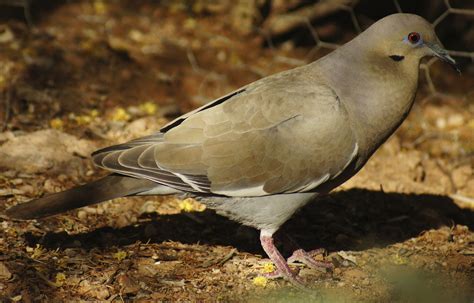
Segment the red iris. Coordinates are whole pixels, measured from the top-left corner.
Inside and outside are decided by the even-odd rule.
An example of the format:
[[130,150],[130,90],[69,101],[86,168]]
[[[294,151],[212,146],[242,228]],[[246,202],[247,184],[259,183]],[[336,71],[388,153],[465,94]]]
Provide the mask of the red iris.
[[412,33],[408,34],[408,38],[407,36],[409,42],[413,44],[417,44],[420,40],[421,38],[419,33],[415,32],[410,32]]

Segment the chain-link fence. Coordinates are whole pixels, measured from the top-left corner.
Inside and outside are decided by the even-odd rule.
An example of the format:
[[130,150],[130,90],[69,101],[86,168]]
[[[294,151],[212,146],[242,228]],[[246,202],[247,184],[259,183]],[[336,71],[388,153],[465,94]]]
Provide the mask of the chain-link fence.
[[[291,13],[291,16],[279,17],[282,19],[291,19],[291,21],[287,20],[286,29],[299,26],[306,27],[310,33],[315,45],[311,48],[305,61],[310,60],[321,48],[332,49],[337,48],[340,44],[333,41],[327,41],[319,36],[317,29],[313,25],[318,18],[323,18],[330,14],[335,14],[339,12],[348,12],[346,17],[349,21],[343,19],[341,23],[349,24],[353,27],[352,31],[357,34],[360,33],[367,24],[362,24],[361,20],[368,17],[357,13],[359,5],[370,5],[381,1],[355,1],[320,1],[313,4],[312,11],[302,8]],[[436,31],[442,32],[444,36],[453,34],[460,39],[464,39],[459,34],[463,34],[471,38],[474,30],[463,28],[464,31],[457,32],[448,21],[449,17],[465,17],[464,20],[455,20],[459,23],[460,21],[464,27],[474,26],[474,8],[462,7],[455,7],[453,2],[463,2],[459,1],[443,0],[444,9],[439,1],[433,1],[429,4],[434,4],[435,8],[430,10],[428,7],[420,8],[425,11],[418,12],[427,15]],[[431,92],[434,93],[438,92],[436,85],[431,78],[430,67],[439,59],[432,58],[421,65],[423,71],[428,85]],[[272,25],[265,31],[260,31],[266,38],[270,47],[273,47],[272,34],[284,32],[285,25],[279,24],[275,20]],[[466,47],[473,46],[464,44],[465,48],[457,49],[448,49],[451,56],[469,59],[471,63],[474,62],[474,52]],[[392,13],[401,12],[410,12],[409,10],[405,10],[402,2],[398,0],[393,0],[393,4]],[[468,2],[464,1],[464,5]]]
[[[432,22],[434,29],[450,42],[448,48],[451,55],[461,61],[466,66],[474,61],[473,41],[474,33],[474,4],[467,1],[454,1],[450,0],[436,1],[418,1],[426,3],[414,7],[405,1],[398,0],[384,1],[335,0],[335,1],[289,1],[293,4],[293,8],[289,5],[287,11],[270,19],[265,26],[257,29],[265,38],[269,47],[275,48],[273,39],[280,40],[285,34],[295,30],[306,30],[314,43],[303,62],[291,61],[295,64],[305,63],[314,59],[321,49],[336,49],[344,40],[336,29],[331,37],[328,28],[324,28],[324,23],[331,22],[331,15],[339,19],[334,26],[339,26],[343,30],[348,30],[353,35],[358,34],[372,22],[386,14],[401,12],[411,12],[420,14]],[[430,69],[438,59],[432,58],[421,65],[428,86],[431,92],[435,94],[439,90],[431,76]],[[321,37],[318,31],[318,27],[326,30],[325,37]]]
[[[474,1],[460,0],[413,1],[397,0],[325,0],[319,1],[297,0],[288,1],[276,0],[266,0],[238,1],[234,3],[227,1],[215,1],[197,0],[183,2],[192,14],[200,15],[220,13],[228,9],[233,30],[241,33],[243,37],[261,36],[265,46],[271,53],[271,60],[275,65],[268,68],[259,68],[252,62],[244,67],[262,77],[280,70],[302,65],[315,60],[348,41],[379,19],[387,15],[398,12],[419,14],[429,20],[450,54],[461,64],[464,82],[469,82],[472,74],[474,58]],[[438,58],[430,58],[421,64],[421,84],[427,95],[435,96],[441,94],[461,94],[467,97],[473,93],[468,83],[459,89],[453,89],[452,82],[456,82],[457,75],[443,64],[437,64]],[[191,50],[188,50],[188,58],[193,71],[201,74],[203,79],[197,103],[203,103],[226,92],[228,84],[226,76],[205,66],[201,66]],[[225,87],[212,94],[205,93],[207,86],[217,86]],[[170,6],[177,4],[165,1]],[[447,73],[451,77],[444,77]]]

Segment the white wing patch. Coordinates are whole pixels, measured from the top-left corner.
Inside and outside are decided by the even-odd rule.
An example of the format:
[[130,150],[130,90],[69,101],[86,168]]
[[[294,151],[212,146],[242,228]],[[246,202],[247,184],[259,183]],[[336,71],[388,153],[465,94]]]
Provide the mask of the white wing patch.
[[231,190],[211,191],[214,193],[227,196],[239,197],[252,196],[263,196],[268,195],[268,192],[264,191],[263,186],[264,188],[264,184],[253,187]]
[[141,195],[145,196],[150,195],[170,195],[179,193],[180,191],[174,188],[166,186],[166,185],[157,184],[157,186],[150,190],[139,193],[137,195],[141,196]]
[[189,178],[182,174],[174,172],[171,173],[175,175],[178,177],[185,183],[192,187],[192,188],[198,192],[205,192],[201,189],[189,179]]
[[291,191],[291,193],[302,192],[306,192],[311,190],[315,188],[329,180],[330,176],[330,174],[325,174],[325,175],[318,179],[314,180],[308,184],[306,184],[296,189]]

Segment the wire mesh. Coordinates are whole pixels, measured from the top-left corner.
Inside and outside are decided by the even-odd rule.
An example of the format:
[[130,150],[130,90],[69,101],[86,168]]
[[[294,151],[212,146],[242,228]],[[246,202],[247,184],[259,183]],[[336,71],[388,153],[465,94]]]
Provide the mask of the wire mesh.
[[[345,41],[323,38],[318,32],[317,23],[319,22],[313,17],[318,14],[313,14],[303,11],[299,15],[296,9],[288,14],[293,28],[297,28],[308,31],[313,42],[312,46],[302,46],[309,49],[305,56],[301,57],[290,55],[281,51],[282,40],[283,39],[261,24],[255,26],[254,30],[257,34],[262,36],[266,44],[273,54],[273,61],[276,63],[284,63],[290,66],[299,66],[310,62],[318,58],[328,52],[335,49],[347,41]],[[372,22],[378,21],[376,19],[364,18],[364,23],[360,20],[362,14],[358,14],[357,11],[363,1],[357,0],[327,0],[325,1],[306,1],[306,5],[312,5],[316,8],[317,5],[324,6],[321,10],[332,13],[344,12],[348,15],[347,20],[341,20],[340,23],[351,24],[352,30],[354,36],[360,33]],[[454,15],[465,17],[469,23],[474,19],[474,8],[459,8],[454,5],[455,0],[441,0],[437,3],[444,6],[438,15],[432,18],[432,25],[436,32],[441,29],[446,33],[452,35],[457,35],[454,28],[451,28],[450,22],[445,22]],[[422,85],[426,85],[431,95],[444,94],[450,94],[445,88],[441,88],[433,77],[432,72],[434,65],[439,59],[437,58],[431,58],[420,65],[423,81]],[[456,49],[448,47],[448,53],[456,59],[463,58],[465,64],[474,62],[474,51],[466,49]],[[403,0],[392,0],[393,8],[388,14],[397,12],[404,13],[411,11],[405,10]],[[274,70],[265,70],[259,69],[258,71],[261,76],[265,76],[274,72]],[[382,3],[377,0],[368,0],[364,2],[374,5]],[[249,69],[256,70],[255,66],[248,66]],[[323,19],[327,16],[318,16]],[[291,37],[286,37],[286,39],[291,39]],[[200,72],[206,72],[204,69]],[[189,62],[194,65],[192,61]]]

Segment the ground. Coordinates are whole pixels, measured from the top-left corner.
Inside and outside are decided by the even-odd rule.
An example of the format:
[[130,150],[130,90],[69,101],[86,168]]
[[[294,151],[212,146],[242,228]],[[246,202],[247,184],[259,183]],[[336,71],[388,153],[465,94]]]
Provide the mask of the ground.
[[[32,221],[12,221],[2,213],[9,206],[95,179],[106,173],[91,166],[88,154],[97,148],[124,141],[152,132],[174,117],[263,76],[301,64],[308,56],[308,47],[287,44],[269,47],[262,36],[240,32],[226,16],[212,11],[196,16],[173,4],[158,6],[146,1],[137,6],[130,2],[72,1],[46,8],[29,29],[21,19],[9,19],[0,30],[0,92],[4,101],[0,114],[6,117],[0,143],[0,302],[66,302],[70,301],[147,302],[151,301],[210,302],[474,302],[474,296],[474,128],[473,75],[468,66],[461,77],[436,62],[431,71],[438,93],[432,92],[422,79],[416,104],[406,122],[373,157],[360,173],[333,193],[310,204],[281,228],[305,249],[325,248],[326,252],[314,258],[332,262],[336,267],[330,272],[315,271],[298,264],[293,264],[313,292],[296,290],[283,280],[269,280],[262,277],[272,268],[260,246],[257,231],[227,220],[193,201],[167,197],[123,198],[44,219]],[[310,54],[316,58],[329,50],[322,49]]]

